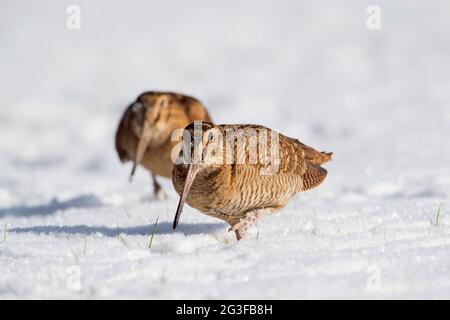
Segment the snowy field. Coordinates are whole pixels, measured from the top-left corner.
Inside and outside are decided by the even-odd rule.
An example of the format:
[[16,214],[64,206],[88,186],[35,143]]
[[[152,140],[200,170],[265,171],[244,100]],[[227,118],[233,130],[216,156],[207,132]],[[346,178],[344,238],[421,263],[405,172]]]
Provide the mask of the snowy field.
[[[234,298],[389,298],[450,298],[450,13],[449,1],[331,1],[126,1],[11,1],[0,1],[0,299],[30,298],[111,299]],[[269,126],[319,149],[334,152],[334,160],[325,166],[329,172],[326,182],[314,191],[296,195],[283,211],[261,220],[258,238],[237,242],[227,233],[228,225],[186,206],[179,228],[173,233],[171,225],[178,199],[169,180],[161,180],[170,199],[161,202],[153,199],[149,175],[141,168],[132,184],[127,183],[131,165],[121,165],[114,150],[114,133],[123,109],[141,92],[153,89],[179,91],[196,96],[208,106],[216,123],[255,123]],[[81,30],[66,29],[67,6],[76,3],[81,9]],[[376,3],[381,9],[381,30],[367,30],[367,5]],[[151,250],[147,249],[156,217],[160,219]]]

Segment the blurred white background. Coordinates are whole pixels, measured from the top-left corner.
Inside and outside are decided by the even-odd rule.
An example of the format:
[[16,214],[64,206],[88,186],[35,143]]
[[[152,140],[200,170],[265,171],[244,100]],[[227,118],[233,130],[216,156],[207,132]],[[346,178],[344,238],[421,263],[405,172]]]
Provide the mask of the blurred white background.
[[[132,225],[154,222],[156,210],[170,221],[176,196],[164,205],[141,201],[152,192],[148,176],[140,169],[136,183],[128,186],[127,177],[130,168],[119,163],[113,147],[114,132],[124,108],[144,90],[177,91],[195,96],[208,106],[216,123],[254,123],[266,125],[322,150],[335,152],[334,161],[327,166],[329,173],[327,183],[311,196],[300,196],[295,206],[270,220],[266,238],[273,238],[290,225],[298,224],[296,233],[287,235],[298,243],[303,242],[304,220],[312,219],[314,228],[340,235],[342,214],[349,219],[343,224],[352,248],[368,245],[358,237],[372,228],[384,228],[387,221],[395,221],[382,232],[392,234],[373,241],[376,250],[393,240],[413,241],[420,247],[439,203],[445,204],[450,194],[450,108],[450,42],[449,3],[445,1],[354,0],[348,1],[165,1],[18,1],[0,2],[0,224],[7,220],[15,243],[44,243],[54,249],[54,238],[41,238],[35,226],[58,225],[114,225],[122,205],[132,212],[141,212],[142,221],[128,221]],[[428,283],[414,281],[418,272],[448,272],[448,256],[437,249],[431,253],[436,264],[404,270],[417,255],[405,253],[396,246],[391,256],[405,255],[405,260],[380,263],[392,267],[393,286],[383,288],[384,297],[428,295],[449,297],[449,280],[438,276]],[[309,273],[300,275],[302,284],[310,289],[306,292],[294,285],[274,292],[275,297],[296,297],[358,296],[366,289],[356,286],[352,273],[328,273],[320,268],[322,262],[313,252],[312,269],[331,277],[309,279]],[[0,282],[9,288],[0,293],[8,297],[19,295],[35,297],[39,288],[42,296],[53,296],[44,283],[27,286],[14,280],[15,273],[11,270],[0,277]],[[66,8],[73,3],[81,8],[81,30],[68,30]],[[372,4],[381,7],[381,30],[368,30],[366,8]],[[442,232],[431,246],[449,246],[448,221],[444,213]],[[114,289],[96,292],[98,283],[82,293],[84,297],[115,296]],[[174,291],[138,292],[137,297],[174,297]],[[240,294],[245,297],[258,297],[259,282],[255,280]],[[16,260],[17,247],[0,248],[0,259]],[[186,221],[216,222],[192,210]],[[214,297],[214,292],[200,288],[195,292],[194,297]],[[39,264],[39,251],[30,250],[23,255]],[[343,264],[355,272],[364,272],[365,265]],[[74,228],[68,235],[84,237],[89,232]],[[274,253],[287,242],[280,239],[272,247]],[[175,245],[158,249],[161,255],[176,249]],[[166,243],[177,243],[169,234],[163,234]],[[59,248],[55,248],[53,260],[65,253]],[[217,274],[217,268],[210,267],[204,275]],[[287,279],[295,279],[299,271],[293,269]],[[326,282],[330,287],[324,292],[317,289]],[[271,253],[269,249],[258,258],[264,260]],[[165,190],[171,190],[171,181],[164,181]],[[335,238],[326,238],[322,241],[335,243]],[[71,206],[82,208],[65,213]],[[211,233],[205,228],[196,233]],[[25,226],[30,233],[19,232]],[[215,294],[223,296],[224,292],[219,289]]]

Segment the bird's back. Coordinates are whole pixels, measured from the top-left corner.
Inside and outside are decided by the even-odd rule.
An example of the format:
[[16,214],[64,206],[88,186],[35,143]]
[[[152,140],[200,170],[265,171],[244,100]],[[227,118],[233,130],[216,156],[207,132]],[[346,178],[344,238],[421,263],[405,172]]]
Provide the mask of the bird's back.
[[195,121],[202,121],[213,122],[205,106],[197,99],[190,96],[178,94],[172,94],[176,100],[178,104],[184,111],[189,121],[185,126],[189,123]]
[[[317,151],[295,139],[290,138],[275,132],[268,128],[260,126],[252,126],[253,129],[264,130],[268,132],[267,136],[270,137],[274,133],[278,135],[278,144],[274,141],[267,140],[266,148],[257,148],[258,159],[266,159],[265,163],[247,164],[238,164],[229,166],[230,178],[234,187],[234,200],[237,205],[236,209],[243,211],[257,207],[263,208],[268,207],[279,208],[284,206],[292,195],[298,192],[313,189],[323,182],[327,174],[326,170],[319,165],[327,158],[331,157],[331,155]],[[278,145],[278,156],[274,148],[272,146]],[[247,138],[246,143],[246,148],[249,143]]]

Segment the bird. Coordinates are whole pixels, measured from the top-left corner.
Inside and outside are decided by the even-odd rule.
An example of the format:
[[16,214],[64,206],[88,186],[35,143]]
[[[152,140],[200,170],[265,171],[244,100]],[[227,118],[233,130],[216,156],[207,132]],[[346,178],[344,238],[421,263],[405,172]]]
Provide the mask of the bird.
[[212,121],[207,109],[200,101],[193,97],[182,94],[170,92],[149,91],[141,94],[126,109],[119,122],[115,137],[115,147],[119,158],[122,163],[133,161],[133,166],[129,178],[131,182],[137,166],[141,165],[149,171],[152,176],[154,196],[158,199],[166,198],[165,194],[157,180],[157,176],[171,178],[173,165],[171,158],[171,153],[176,141],[172,141],[172,133],[177,129],[181,129],[193,121],[204,120],[210,122]]
[[332,159],[332,153],[318,151],[293,138],[288,137],[276,131],[261,125],[237,125],[215,124],[208,122],[195,122],[186,126],[181,149],[173,169],[172,180],[174,188],[180,197],[173,224],[173,230],[177,227],[182,210],[185,203],[205,214],[223,220],[231,226],[229,230],[234,232],[238,241],[246,237],[248,230],[257,224],[262,216],[275,212],[283,208],[294,194],[312,189],[320,185],[326,178],[327,170],[320,165]]

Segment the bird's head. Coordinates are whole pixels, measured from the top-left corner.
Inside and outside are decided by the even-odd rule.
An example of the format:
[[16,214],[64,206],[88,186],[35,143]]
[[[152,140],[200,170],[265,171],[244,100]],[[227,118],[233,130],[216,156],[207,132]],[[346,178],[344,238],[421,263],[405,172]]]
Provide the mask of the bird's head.
[[174,230],[178,223],[183,207],[195,178],[201,173],[207,175],[211,172],[218,170],[225,164],[225,146],[223,134],[219,127],[209,122],[203,122],[198,121],[190,123],[184,130],[183,137],[182,146],[175,164],[177,166],[182,166],[186,173],[186,177],[173,224]]
[[170,121],[171,111],[171,106],[174,101],[172,95],[170,94],[158,92],[147,92],[140,95],[130,106],[132,114],[131,127],[132,132],[139,140],[135,156],[133,167],[130,176],[131,181],[137,166],[142,160],[147,149],[150,144],[161,144],[165,142],[167,128],[169,128],[168,122]]

